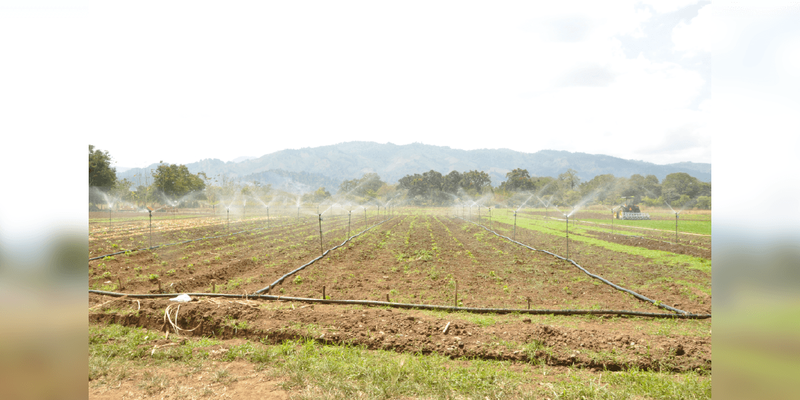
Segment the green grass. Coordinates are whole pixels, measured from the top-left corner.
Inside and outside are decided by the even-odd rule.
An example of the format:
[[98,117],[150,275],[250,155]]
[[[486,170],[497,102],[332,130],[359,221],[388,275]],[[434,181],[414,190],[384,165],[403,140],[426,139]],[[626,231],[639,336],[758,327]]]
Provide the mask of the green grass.
[[[570,241],[574,242],[578,242],[603,248],[609,250],[626,254],[645,257],[656,263],[684,267],[690,269],[696,269],[711,274],[711,261],[706,259],[682,254],[677,254],[665,251],[645,249],[640,247],[623,245],[609,242],[584,236],[570,235]],[[550,223],[544,224],[540,221],[522,220],[518,219],[516,227],[531,230],[558,237],[564,237],[564,224],[559,224],[561,229],[560,231],[556,229],[556,225]],[[570,232],[579,233],[583,233],[586,231],[581,227],[574,227],[570,226]],[[509,218],[496,218],[502,222],[513,223],[513,217]],[[551,251],[553,249],[543,249]]]
[[[631,220],[614,220],[613,225],[622,225],[630,227],[636,227],[662,230],[674,233],[675,229],[674,215],[672,220],[643,220],[639,221]],[[678,223],[678,233],[694,233],[707,235],[711,235],[711,221],[683,220],[679,218]],[[578,222],[591,222],[611,225],[611,219],[581,219],[578,214]]]
[[[622,372],[594,373],[577,369],[569,369],[554,383],[539,384],[538,371],[547,374],[549,367],[540,362],[523,369],[513,368],[511,363],[491,360],[452,360],[444,356],[397,353],[393,351],[371,350],[356,346],[325,346],[312,341],[286,341],[274,346],[249,341],[229,347],[223,361],[244,360],[254,363],[254,371],[271,370],[270,374],[282,377],[283,387],[305,398],[347,399],[354,398],[456,398],[495,399],[499,398],[620,399],[636,398],[681,399],[705,399],[711,396],[711,379],[696,373],[670,374],[633,369]],[[89,380],[95,385],[106,384],[110,386],[130,376],[130,367],[146,371],[137,384],[138,389],[150,395],[173,389],[174,384],[153,366],[172,369],[190,368],[189,372],[202,370],[209,353],[202,348],[224,344],[218,340],[205,338],[188,340],[183,344],[161,348],[151,355],[152,342],[164,337],[155,331],[112,325],[89,325]],[[238,379],[229,373],[226,366],[215,364],[209,378],[213,383],[232,384]],[[541,351],[547,354],[551,350],[536,341],[523,348],[530,353]]]
[[639,371],[637,368],[622,372],[607,372],[596,378],[580,372],[571,374],[569,381],[551,385],[551,392],[555,398],[568,400],[573,399],[678,399],[683,400],[711,398],[711,380],[702,377],[696,373],[688,373],[678,378],[656,372]]

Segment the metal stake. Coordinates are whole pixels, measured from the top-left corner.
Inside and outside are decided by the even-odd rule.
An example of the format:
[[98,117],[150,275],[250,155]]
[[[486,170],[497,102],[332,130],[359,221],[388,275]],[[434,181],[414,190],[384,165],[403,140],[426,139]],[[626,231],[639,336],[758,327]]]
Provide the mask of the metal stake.
[[569,240],[568,235],[569,221],[569,217],[567,214],[566,219],[566,258],[569,259]]
[[516,227],[517,213],[518,212],[514,211],[514,225],[513,234],[513,238],[515,241]]
[[151,210],[147,210],[149,211],[149,225],[150,235],[149,233],[150,241],[150,246],[152,249],[152,212]]
[[318,214],[319,218],[319,228],[320,240],[320,244],[321,254],[324,254],[323,245],[322,227],[321,225],[322,219],[322,215],[320,214]]

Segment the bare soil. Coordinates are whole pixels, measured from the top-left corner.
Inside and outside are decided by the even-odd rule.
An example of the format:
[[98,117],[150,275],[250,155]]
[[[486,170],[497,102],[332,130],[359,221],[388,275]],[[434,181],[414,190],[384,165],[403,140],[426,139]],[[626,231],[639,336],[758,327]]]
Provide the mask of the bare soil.
[[[154,245],[204,237],[223,236],[149,251],[133,252],[90,262],[89,287],[129,293],[158,293],[170,293],[215,292],[243,294],[240,300],[202,298],[181,305],[177,323],[187,336],[278,343],[287,339],[310,339],[327,344],[349,343],[394,351],[501,360],[615,370],[636,367],[666,371],[711,370],[710,320],[654,320],[645,318],[560,316],[480,315],[355,306],[253,301],[243,297],[269,285],[281,276],[320,255],[319,220],[314,216],[274,218],[268,230],[264,218],[232,222],[229,229],[225,220],[200,218],[153,222]],[[587,276],[570,264],[546,254],[523,248],[462,220],[436,215],[397,215],[276,286],[270,294],[295,297],[321,297],[323,287],[332,299],[387,300],[401,303],[455,305],[457,292],[459,305],[470,307],[528,308],[549,309],[607,309],[664,312]],[[658,264],[649,259],[572,242],[569,256],[589,271],[650,298],[692,313],[711,313],[711,297],[697,287],[710,287],[711,274],[674,265]],[[167,332],[164,311],[172,302],[165,299],[121,299],[89,294],[89,320],[93,323],[115,323]],[[148,245],[149,227],[145,222],[92,225],[89,241],[90,257]],[[626,245],[711,259],[710,238],[690,243],[670,243],[660,240],[656,233],[635,238],[586,230],[590,237]],[[346,240],[349,217],[341,215],[323,219],[322,248],[328,249]],[[516,240],[565,256],[565,239],[518,228]],[[354,216],[350,222],[351,234],[381,220],[373,213],[366,222]],[[513,227],[495,222],[493,226],[499,233],[508,234]],[[534,342],[539,350],[527,351]]]

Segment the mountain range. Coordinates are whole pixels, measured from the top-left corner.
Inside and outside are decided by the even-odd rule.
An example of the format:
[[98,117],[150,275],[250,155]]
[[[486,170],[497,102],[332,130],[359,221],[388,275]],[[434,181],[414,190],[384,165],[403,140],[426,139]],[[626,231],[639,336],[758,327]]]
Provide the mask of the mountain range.
[[[360,178],[366,173],[377,173],[383,181],[394,185],[402,176],[434,170],[446,174],[453,170],[461,172],[473,170],[484,171],[490,175],[492,185],[497,186],[506,179],[505,174],[516,168],[526,169],[533,176],[547,176],[556,177],[569,169],[575,170],[582,181],[591,180],[595,175],[612,174],[617,177],[629,177],[634,174],[655,175],[661,182],[669,173],[684,172],[704,182],[711,182],[711,164],[687,162],[661,165],[643,161],[624,159],[605,155],[551,150],[542,150],[535,153],[525,153],[507,149],[459,150],[444,146],[437,146],[415,143],[406,145],[384,144],[372,142],[347,142],[326,146],[282,150],[258,157],[237,162],[224,162],[218,159],[205,159],[186,165],[191,173],[204,172],[210,177],[222,174],[244,181],[258,181],[271,184],[275,187],[296,185],[301,191],[323,187],[334,194],[342,181]],[[118,174],[119,178],[132,179],[133,175],[157,168],[158,164],[153,164],[144,168],[132,168]]]

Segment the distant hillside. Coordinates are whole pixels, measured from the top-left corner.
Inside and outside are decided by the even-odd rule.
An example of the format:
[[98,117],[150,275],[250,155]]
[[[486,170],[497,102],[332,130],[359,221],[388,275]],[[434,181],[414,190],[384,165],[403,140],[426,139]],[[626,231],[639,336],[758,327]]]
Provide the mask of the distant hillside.
[[[361,177],[364,173],[375,172],[386,182],[395,183],[405,175],[435,170],[444,174],[454,170],[462,172],[472,170],[486,171],[490,176],[493,186],[497,186],[505,180],[505,174],[515,168],[525,168],[534,176],[556,176],[571,168],[577,171],[580,178],[585,181],[602,174],[612,174],[618,177],[629,177],[634,174],[655,175],[661,182],[669,173],[684,172],[704,182],[711,182],[711,164],[686,162],[663,165],[608,156],[563,151],[545,150],[534,153],[524,153],[506,149],[461,150],[416,143],[407,145],[383,144],[371,142],[347,142],[334,145],[309,148],[283,150],[240,162],[223,162],[217,159],[206,159],[186,165],[193,174],[202,171],[210,176],[224,173],[244,180],[261,179],[266,183],[285,182],[285,178],[316,188],[322,186],[334,193],[341,181]],[[145,169],[133,168],[119,175],[122,179],[155,167],[155,163]]]
[[277,188],[289,192],[306,192],[316,190],[321,187],[325,187],[329,191],[334,192],[340,185],[342,181],[330,178],[319,174],[304,172],[291,172],[278,169],[250,174],[242,177],[242,181],[249,182],[254,181],[258,181],[265,184],[271,184],[273,188]]

